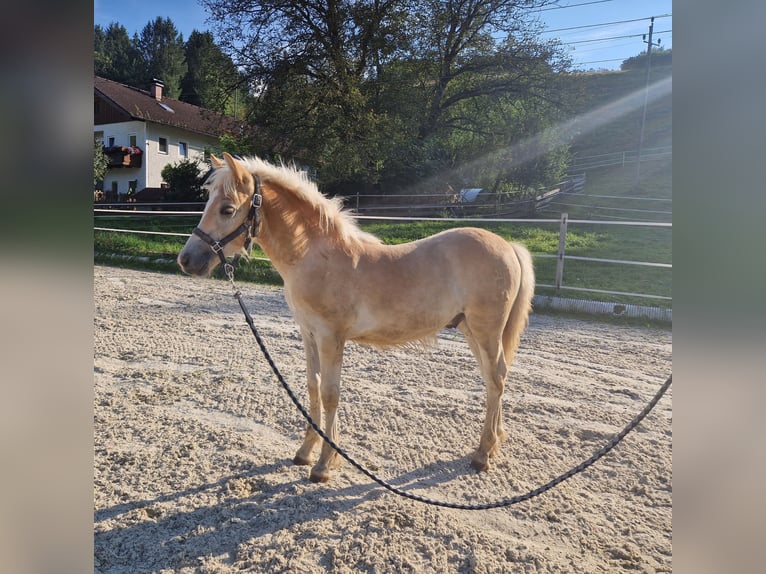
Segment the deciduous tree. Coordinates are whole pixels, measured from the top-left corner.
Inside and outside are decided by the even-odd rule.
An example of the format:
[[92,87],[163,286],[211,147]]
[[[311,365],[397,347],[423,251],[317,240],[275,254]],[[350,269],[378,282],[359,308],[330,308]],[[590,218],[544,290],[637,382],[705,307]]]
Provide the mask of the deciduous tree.
[[[202,0],[211,15],[220,44],[260,90],[253,117],[261,131],[261,141],[267,152],[287,154],[317,166],[323,183],[359,182],[374,185],[385,179],[405,179],[408,173],[420,177],[467,160],[455,135],[486,123],[482,107],[492,107],[505,97],[517,100],[552,98],[551,81],[559,63],[564,62],[555,46],[536,41],[533,10],[552,0],[337,0],[319,3],[312,0],[245,0],[233,3],[227,0]],[[486,153],[510,138],[495,136],[483,138]],[[478,110],[479,118],[465,114]],[[509,127],[494,125],[494,132]]]

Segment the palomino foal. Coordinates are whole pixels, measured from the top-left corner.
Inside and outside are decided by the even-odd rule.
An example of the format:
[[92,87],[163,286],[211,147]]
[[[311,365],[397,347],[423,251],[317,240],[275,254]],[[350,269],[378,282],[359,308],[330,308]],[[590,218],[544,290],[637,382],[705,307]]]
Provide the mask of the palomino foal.
[[[479,228],[452,229],[412,243],[389,246],[359,228],[337,201],[326,198],[301,171],[252,158],[238,160],[224,152],[223,161],[214,157],[208,200],[197,229],[178,255],[178,263],[187,274],[207,277],[220,261],[218,241],[228,240],[221,250],[224,257],[244,252],[250,234],[262,248],[284,280],[284,294],[302,334],[306,355],[310,414],[319,425],[324,414],[324,430],[333,441],[338,442],[337,412],[343,351],[347,340],[381,347],[432,340],[446,326],[460,328],[478,362],[487,389],[486,416],[479,444],[470,464],[479,471],[487,470],[505,435],[501,406],[505,380],[527,322],[535,285],[531,256],[525,248]],[[310,473],[311,481],[327,481],[341,459],[326,443]],[[310,464],[312,451],[321,438],[308,425],[305,437],[293,460],[297,464]],[[254,209],[260,216],[252,219]]]

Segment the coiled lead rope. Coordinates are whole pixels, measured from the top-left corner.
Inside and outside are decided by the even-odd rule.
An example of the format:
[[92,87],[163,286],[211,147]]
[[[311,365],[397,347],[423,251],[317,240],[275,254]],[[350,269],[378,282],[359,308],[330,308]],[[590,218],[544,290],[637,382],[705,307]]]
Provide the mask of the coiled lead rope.
[[[631,431],[640,423],[655,406],[672,384],[672,373],[644,409],[620,432],[613,437],[607,444],[581,463],[543,485],[526,493],[493,502],[481,504],[464,504],[437,500],[404,491],[374,474],[354,459],[326,435],[299,400],[280,372],[267,349],[242,298],[241,292],[235,287],[234,296],[237,300],[257,343],[270,367],[289,397],[314,431],[342,457],[363,474],[387,490],[399,496],[430,505],[441,507],[465,510],[484,510],[510,506],[536,497],[553,488],[589,467],[610,451]],[[225,270],[233,286],[233,268],[229,268]]]

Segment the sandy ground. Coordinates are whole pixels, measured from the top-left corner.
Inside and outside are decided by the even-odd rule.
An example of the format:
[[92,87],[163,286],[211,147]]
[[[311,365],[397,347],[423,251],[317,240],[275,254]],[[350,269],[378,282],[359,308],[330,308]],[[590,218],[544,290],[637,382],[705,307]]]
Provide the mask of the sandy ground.
[[[105,573],[170,572],[620,572],[670,572],[672,568],[672,389],[638,428],[596,465],[536,499],[503,509],[471,511],[438,508],[393,496],[345,463],[329,484],[311,484],[307,468],[291,464],[306,425],[264,362],[226,282],[103,267],[95,267],[95,508],[94,519],[95,571]],[[507,498],[539,486],[590,456],[642,409],[671,371],[672,337],[670,330],[621,326],[536,314],[522,340],[505,392],[505,426],[509,436],[489,473],[476,474],[469,465],[483,422],[484,388],[473,358],[457,331],[445,331],[431,351],[402,348],[383,352],[350,344],[345,355],[341,401],[341,443],[351,454],[395,485],[429,497],[464,503],[478,503]],[[246,301],[275,360],[302,400],[306,400],[302,344],[280,289],[243,284]]]

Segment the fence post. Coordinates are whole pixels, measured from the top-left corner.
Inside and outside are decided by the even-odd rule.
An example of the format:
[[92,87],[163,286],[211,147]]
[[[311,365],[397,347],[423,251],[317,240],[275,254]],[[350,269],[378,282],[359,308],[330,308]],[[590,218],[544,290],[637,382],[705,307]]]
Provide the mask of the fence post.
[[555,286],[557,290],[561,288],[563,278],[564,258],[567,229],[568,213],[562,213],[560,223],[559,241],[557,263],[555,281]]

